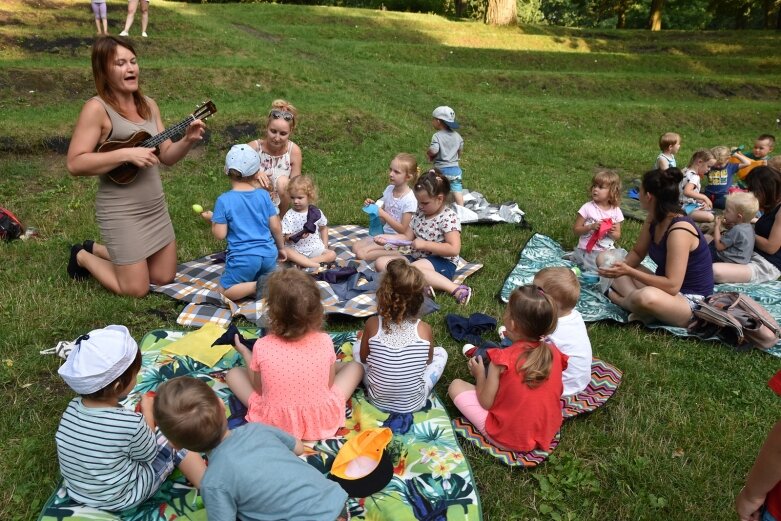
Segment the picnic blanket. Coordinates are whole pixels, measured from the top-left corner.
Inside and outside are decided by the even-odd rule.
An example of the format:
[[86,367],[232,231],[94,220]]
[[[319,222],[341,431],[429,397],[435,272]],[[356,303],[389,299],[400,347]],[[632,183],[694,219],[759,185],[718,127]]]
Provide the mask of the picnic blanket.
[[[364,499],[349,499],[352,519],[393,520],[453,519],[468,521],[482,519],[482,511],[472,472],[455,437],[447,412],[436,395],[432,395],[420,412],[404,415],[383,413],[370,404],[359,389],[347,404],[346,426],[337,433],[338,437],[316,443],[313,452],[306,457],[306,461],[325,474],[329,471],[339,447],[348,439],[366,428],[386,426],[393,430],[394,436],[387,449],[393,457],[394,479],[381,491]],[[61,485],[47,501],[38,521],[172,521],[176,519],[207,520],[202,500],[195,489],[188,486],[180,472],[176,471],[153,497],[136,508],[117,514],[81,506],[71,500]],[[225,402],[228,416],[235,410],[237,401],[224,382],[225,371],[239,364],[240,356],[232,349],[211,368],[186,356],[168,354],[164,348],[184,336],[186,332],[155,330],[146,335],[140,343],[143,356],[143,365],[135,388],[123,405],[133,409],[143,393],[156,389],[163,381],[180,376],[192,376],[207,382]],[[349,360],[356,337],[355,332],[331,333],[339,360]],[[244,337],[257,336],[257,331],[242,329]]]
[[[529,240],[520,253],[519,260],[506,279],[501,290],[500,297],[504,302],[508,301],[510,293],[518,286],[531,283],[536,272],[545,267],[554,266],[570,267],[574,265],[571,261],[565,258],[566,252],[556,241],[542,234],[535,234]],[[627,323],[628,312],[614,304],[601,292],[598,284],[586,284],[581,279],[581,294],[576,308],[581,314],[585,322],[593,322],[603,320],[612,320],[622,323]],[[735,291],[746,294],[764,306],[777,321],[781,321],[781,281],[772,281],[759,284],[717,284],[714,291]],[[696,336],[686,329],[656,323],[646,325],[652,329],[664,329],[677,336]],[[781,341],[772,348],[762,351],[781,358]],[[642,264],[654,271],[656,265],[647,257]],[[702,339],[720,341],[716,337]]]
[[[187,303],[177,318],[177,323],[184,326],[200,327],[209,322],[214,322],[222,326],[229,324],[234,317],[241,316],[258,325],[263,325],[263,315],[266,307],[265,300],[246,299],[239,302],[234,302],[226,298],[217,290],[224,267],[224,253],[220,252],[191,261],[179,264],[174,282],[160,286],[152,286],[152,290]],[[351,250],[352,243],[368,236],[368,229],[355,225],[340,225],[329,228],[329,245],[337,254],[337,263],[354,266],[363,276],[358,277],[356,284],[358,289],[377,275],[368,263],[357,260]],[[369,291],[345,299],[340,297],[334,285],[324,281],[318,281],[326,314],[344,314],[356,317],[367,317],[376,313],[376,293]],[[482,264],[465,262],[462,258],[457,266],[454,282],[461,284],[466,278],[482,268]]]
[[[565,420],[584,414],[592,412],[606,403],[609,398],[614,394],[620,384],[622,377],[622,372],[612,365],[597,358],[592,359],[591,382],[582,392],[561,398],[562,415]],[[518,466],[531,469],[545,461],[560,443],[561,432],[557,433],[549,450],[536,449],[528,452],[517,452],[501,449],[493,445],[466,418],[457,418],[452,421],[456,433],[479,449],[496,458],[508,466]]]

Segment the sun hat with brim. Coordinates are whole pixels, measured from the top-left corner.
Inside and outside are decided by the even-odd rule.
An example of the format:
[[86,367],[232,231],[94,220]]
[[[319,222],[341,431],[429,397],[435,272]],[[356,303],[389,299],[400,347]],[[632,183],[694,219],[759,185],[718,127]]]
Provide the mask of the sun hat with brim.
[[438,119],[451,129],[457,129],[461,126],[455,121],[455,113],[453,109],[448,106],[440,106],[433,110],[432,114],[433,118]]
[[350,497],[367,497],[383,489],[389,483],[393,476],[393,468],[390,456],[385,449],[392,438],[392,431],[388,428],[377,428],[363,431],[346,442],[339,451],[332,466],[329,478],[337,483],[347,492]]
[[230,170],[234,170],[240,173],[242,177],[253,177],[260,169],[260,160],[258,152],[245,144],[233,145],[226,156],[225,165],[225,173],[228,174]]
[[110,325],[102,329],[93,330],[77,339],[74,347],[63,365],[57,371],[69,387],[79,394],[86,395],[94,393],[108,386],[123,374],[134,361],[138,352],[138,346],[126,327],[121,325]]

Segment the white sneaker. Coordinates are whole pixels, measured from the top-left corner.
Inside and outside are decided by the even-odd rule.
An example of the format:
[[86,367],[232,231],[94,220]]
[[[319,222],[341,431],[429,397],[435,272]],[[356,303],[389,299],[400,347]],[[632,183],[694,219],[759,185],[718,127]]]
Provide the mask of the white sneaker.
[[141,35],[143,38],[147,38],[148,36],[146,32],[142,32]]
[[59,341],[55,347],[45,349],[38,352],[42,355],[56,355],[63,359],[67,359],[70,353],[75,346],[75,341]]
[[504,341],[506,338],[506,328],[504,325],[500,325],[498,329],[498,337],[499,335],[501,341]]
[[123,31],[119,33],[119,36],[125,37],[129,36],[129,33],[127,31],[123,30]]

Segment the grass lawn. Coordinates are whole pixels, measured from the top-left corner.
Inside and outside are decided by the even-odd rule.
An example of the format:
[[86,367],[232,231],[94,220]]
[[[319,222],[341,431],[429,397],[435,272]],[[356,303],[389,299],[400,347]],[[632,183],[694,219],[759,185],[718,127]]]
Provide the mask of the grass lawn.
[[[144,91],[159,102],[166,125],[179,121],[204,99],[213,98],[220,112],[209,122],[209,140],[163,176],[178,241],[180,260],[189,260],[221,247],[190,208],[194,202],[209,207],[228,184],[222,173],[223,156],[230,145],[257,137],[271,99],[287,98],[301,110],[301,122],[294,139],[303,149],[304,172],[315,176],[330,223],[367,223],[359,207],[366,196],[378,196],[386,185],[388,161],[399,151],[413,152],[422,160],[431,135],[430,110],[443,103],[454,107],[463,128],[465,185],[494,201],[517,200],[536,230],[574,247],[571,226],[596,168],[615,168],[628,183],[654,164],[659,134],[670,129],[684,136],[679,162],[684,164],[696,148],[750,143],[758,134],[774,131],[781,95],[780,37],[768,32],[645,32],[583,31],[542,27],[498,28],[426,15],[269,4],[191,5],[154,0],[148,39],[137,41]],[[138,300],[110,295],[94,282],[74,283],[64,274],[69,244],[98,236],[94,213],[96,180],[70,178],[65,169],[64,146],[83,103],[94,92],[88,58],[94,25],[88,3],[80,0],[5,0],[0,11],[0,202],[41,232],[38,239],[1,245],[0,291],[0,519],[34,519],[59,478],[53,436],[60,415],[72,394],[56,373],[60,360],[37,355],[39,350],[109,323],[125,323],[137,339],[152,328],[173,327],[181,305],[157,294]],[[588,327],[595,354],[624,370],[624,383],[605,409],[565,424],[555,459],[533,472],[511,470],[470,448],[465,450],[474,470],[487,519],[733,519],[732,503],[767,432],[781,414],[780,402],[765,385],[780,361],[757,351],[738,355],[719,345],[678,338],[632,326],[599,323]],[[466,309],[441,296],[442,312],[427,318],[452,357],[438,390],[442,396],[450,379],[469,376],[459,348],[444,329],[446,312],[501,314],[498,290],[532,231],[499,225],[464,227],[462,256],[486,264],[471,280],[476,294]],[[109,2],[110,32],[119,33],[125,14],[125,2]],[[359,329],[360,321],[342,318],[329,320],[330,329]],[[620,244],[631,248],[640,224],[628,222]],[[140,35],[138,18],[131,34]]]

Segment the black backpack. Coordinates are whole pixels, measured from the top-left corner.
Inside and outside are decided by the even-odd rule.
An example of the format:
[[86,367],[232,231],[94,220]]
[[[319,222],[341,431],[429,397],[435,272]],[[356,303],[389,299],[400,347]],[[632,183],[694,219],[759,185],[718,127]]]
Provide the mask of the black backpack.
[[24,231],[21,223],[15,215],[7,209],[0,207],[0,239],[9,242],[20,237]]

